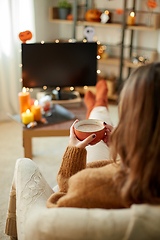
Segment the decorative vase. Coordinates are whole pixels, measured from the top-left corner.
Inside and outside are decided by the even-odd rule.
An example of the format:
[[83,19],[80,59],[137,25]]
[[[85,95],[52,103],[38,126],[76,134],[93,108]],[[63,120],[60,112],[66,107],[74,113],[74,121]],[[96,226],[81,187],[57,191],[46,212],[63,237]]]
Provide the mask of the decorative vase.
[[67,19],[67,17],[70,13],[70,10],[72,9],[68,8],[58,8],[59,18],[60,19]]

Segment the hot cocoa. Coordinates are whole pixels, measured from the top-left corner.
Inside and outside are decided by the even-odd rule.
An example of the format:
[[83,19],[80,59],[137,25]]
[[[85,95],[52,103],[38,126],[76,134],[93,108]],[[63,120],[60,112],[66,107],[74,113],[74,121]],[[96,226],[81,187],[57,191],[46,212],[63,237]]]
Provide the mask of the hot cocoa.
[[101,130],[103,127],[97,124],[81,124],[83,125],[79,125],[77,129],[80,131],[87,132],[93,132]]

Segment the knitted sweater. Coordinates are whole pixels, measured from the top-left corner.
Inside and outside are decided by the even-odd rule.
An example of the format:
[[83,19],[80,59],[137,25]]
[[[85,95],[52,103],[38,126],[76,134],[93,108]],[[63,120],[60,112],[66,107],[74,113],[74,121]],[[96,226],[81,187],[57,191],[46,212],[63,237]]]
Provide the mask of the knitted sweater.
[[48,208],[55,207],[67,207],[90,208],[102,208],[106,209],[115,208],[123,208],[124,206],[122,202],[118,188],[115,183],[114,176],[119,169],[119,164],[115,164],[110,160],[99,161],[93,162],[86,164],[86,157],[87,153],[86,149],[77,148],[68,146],[63,156],[63,159],[58,173],[57,180],[59,187],[59,191],[51,195],[46,204]]

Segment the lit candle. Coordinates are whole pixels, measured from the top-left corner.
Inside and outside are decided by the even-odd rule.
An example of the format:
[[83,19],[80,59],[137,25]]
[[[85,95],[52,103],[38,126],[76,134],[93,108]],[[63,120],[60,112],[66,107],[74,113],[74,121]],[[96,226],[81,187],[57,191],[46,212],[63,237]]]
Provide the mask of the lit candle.
[[33,113],[34,117],[34,121],[40,121],[42,117],[41,111],[41,107],[42,106],[38,105],[38,100],[35,100],[34,104],[31,106],[31,112]]
[[25,87],[21,90],[23,91],[19,93],[18,95],[19,101],[20,113],[21,115],[24,111],[25,113],[27,109],[30,109],[30,93],[28,92],[26,92],[26,88]]
[[30,112],[30,109],[27,109],[25,113],[24,111],[21,115],[22,123],[26,125],[29,124],[29,123],[34,121],[34,116],[32,112]]
[[135,25],[135,12],[131,12],[127,19],[127,24],[130,25]]

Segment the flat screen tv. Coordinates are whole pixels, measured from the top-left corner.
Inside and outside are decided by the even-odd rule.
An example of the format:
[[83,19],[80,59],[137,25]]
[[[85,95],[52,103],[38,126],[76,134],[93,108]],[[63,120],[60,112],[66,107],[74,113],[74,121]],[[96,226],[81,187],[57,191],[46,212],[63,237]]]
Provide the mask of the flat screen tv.
[[42,44],[40,43],[26,44],[22,44],[22,71],[23,87],[34,88],[43,88],[43,86],[47,86],[47,88],[54,88],[59,87],[62,89],[63,87],[90,86],[95,86],[97,79],[97,43],[91,42],[86,43],[80,42],[70,43],[46,43]]

